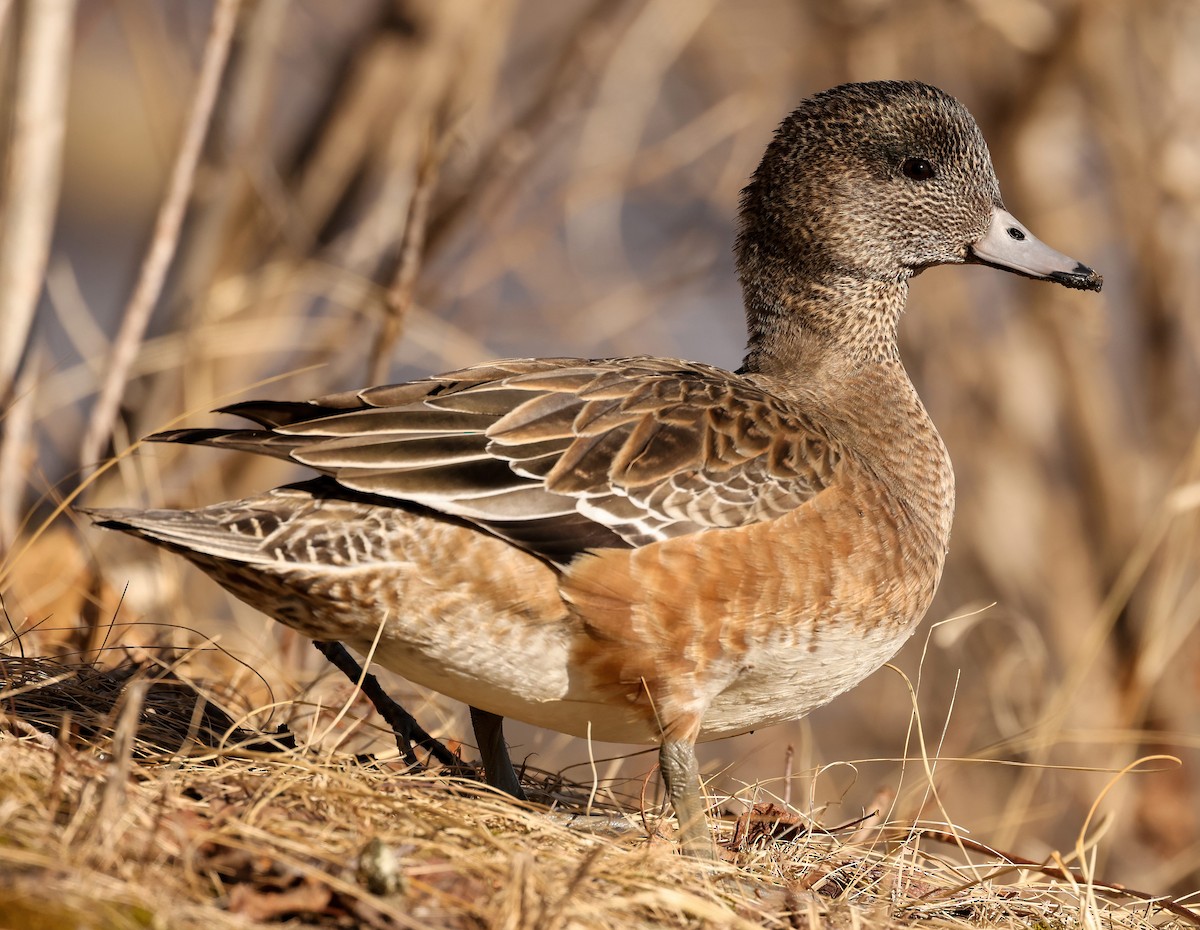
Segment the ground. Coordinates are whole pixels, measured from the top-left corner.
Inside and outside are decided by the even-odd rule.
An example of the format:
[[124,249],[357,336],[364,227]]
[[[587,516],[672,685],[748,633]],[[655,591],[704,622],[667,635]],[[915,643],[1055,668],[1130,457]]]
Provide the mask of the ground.
[[[1200,920],[1175,902],[1151,905],[1059,870],[1056,863],[1017,869],[998,856],[983,854],[966,835],[871,820],[818,829],[800,812],[763,808],[755,818],[716,818],[725,861],[713,866],[679,856],[672,822],[657,809],[641,813],[638,797],[585,818],[592,787],[535,776],[532,804],[520,805],[461,775],[410,771],[402,764],[314,747],[291,734],[239,731],[171,679],[146,683],[144,672],[131,668],[103,673],[56,663],[8,659],[0,689],[0,928],[240,928],[274,926],[449,928],[797,927],[802,928],[937,926],[1068,928],[1079,926],[1182,927]],[[104,705],[106,724],[89,719],[88,704]],[[222,749],[206,748],[218,730],[229,732]]]

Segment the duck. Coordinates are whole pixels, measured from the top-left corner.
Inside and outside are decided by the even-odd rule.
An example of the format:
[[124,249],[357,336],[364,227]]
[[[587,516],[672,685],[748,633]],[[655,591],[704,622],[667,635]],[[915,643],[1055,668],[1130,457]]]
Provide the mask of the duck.
[[470,705],[486,723],[480,741],[491,783],[519,791],[499,728],[504,717],[591,740],[654,745],[684,854],[715,858],[695,745],[799,718],[847,691],[887,662],[916,629],[934,597],[945,563],[956,496],[950,456],[899,358],[896,333],[912,277],[938,264],[979,264],[1075,289],[1100,291],[1101,275],[1040,241],[1005,208],[984,135],[964,105],[939,88],[910,80],[844,84],[809,97],[783,120],[741,196],[735,254],[748,332],[744,364],[736,371],[670,358],[528,358],[493,361],[431,377],[304,400],[250,400],[221,409],[251,426],[172,430],[147,438],[274,456],[312,469],[316,477],[249,497],[189,510],[90,510],[92,520],[183,556],[249,605],[314,640],[342,642],[407,679]]

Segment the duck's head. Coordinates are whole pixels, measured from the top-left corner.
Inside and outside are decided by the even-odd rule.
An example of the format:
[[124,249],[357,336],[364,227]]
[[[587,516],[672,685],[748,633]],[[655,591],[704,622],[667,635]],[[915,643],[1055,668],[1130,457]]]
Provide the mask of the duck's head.
[[1004,208],[988,149],[976,122],[962,104],[937,88],[922,83],[889,81],[842,85],[809,98],[784,120],[743,195],[738,255],[742,278],[796,276],[813,280],[852,278],[899,283],[935,264],[977,262],[1071,287],[1099,291],[1103,279],[1092,269],[1040,242]]

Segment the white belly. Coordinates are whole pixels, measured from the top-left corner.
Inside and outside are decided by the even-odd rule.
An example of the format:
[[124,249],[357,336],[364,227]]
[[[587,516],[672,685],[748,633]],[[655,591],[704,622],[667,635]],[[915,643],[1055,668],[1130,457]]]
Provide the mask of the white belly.
[[891,659],[907,639],[912,631],[898,628],[893,636],[881,636],[877,629],[866,637],[852,628],[847,631],[822,635],[819,643],[811,650],[784,642],[766,643],[756,647],[746,656],[747,664],[743,672],[714,699],[703,719],[700,741],[731,736],[799,718],[852,688]]
[[[658,743],[659,733],[637,707],[612,701],[609,695],[580,680],[570,666],[570,644],[567,626],[534,628],[497,624],[494,617],[486,635],[478,625],[471,635],[453,636],[443,627],[436,643],[413,644],[394,637],[381,641],[374,660],[405,678],[462,702],[539,727],[603,742]],[[891,659],[912,631],[898,628],[892,637],[881,636],[877,628],[864,637],[861,624],[847,623],[837,632],[826,632],[815,643],[781,635],[750,650],[738,675],[713,699],[703,719],[699,741],[722,738],[796,719],[847,691]]]

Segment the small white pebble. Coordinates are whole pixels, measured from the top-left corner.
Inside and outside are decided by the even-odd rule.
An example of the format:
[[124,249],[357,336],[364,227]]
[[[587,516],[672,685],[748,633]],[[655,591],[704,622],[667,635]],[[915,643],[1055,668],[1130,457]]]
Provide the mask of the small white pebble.
[[397,857],[392,848],[377,837],[367,842],[360,851],[358,861],[357,880],[373,894],[380,895],[394,894],[402,890],[403,878]]

